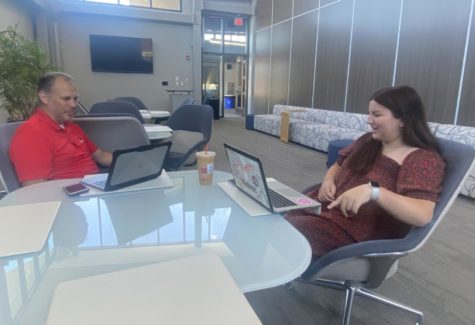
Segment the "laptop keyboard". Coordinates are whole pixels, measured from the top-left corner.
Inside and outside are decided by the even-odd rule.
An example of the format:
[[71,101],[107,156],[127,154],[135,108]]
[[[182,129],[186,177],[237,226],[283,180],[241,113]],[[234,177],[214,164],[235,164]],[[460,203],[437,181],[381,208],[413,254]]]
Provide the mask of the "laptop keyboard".
[[105,188],[105,187],[107,180],[101,180],[103,181],[98,181],[94,183],[97,187],[104,188]]
[[275,208],[280,208],[292,206],[295,206],[295,203],[286,198],[280,194],[271,189],[268,189],[272,205]]

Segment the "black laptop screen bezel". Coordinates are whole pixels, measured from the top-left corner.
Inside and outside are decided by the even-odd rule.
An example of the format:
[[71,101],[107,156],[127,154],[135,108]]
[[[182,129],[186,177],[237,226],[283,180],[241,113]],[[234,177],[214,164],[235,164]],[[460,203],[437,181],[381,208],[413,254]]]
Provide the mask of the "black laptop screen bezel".
[[[273,213],[276,213],[272,204],[265,174],[263,168],[262,164],[259,158],[241,150],[224,142],[224,146],[228,161],[229,165],[230,161],[228,150],[230,150],[242,155],[251,160],[257,162],[263,179],[262,179],[269,204],[269,207],[268,207],[245,191],[241,189],[240,190],[255,201],[265,208],[269,210]],[[230,164],[231,174],[233,174],[233,180],[236,184],[232,170],[232,166]]]
[[146,145],[138,147],[126,149],[122,149],[116,150],[112,153],[113,157],[110,169],[112,171],[114,168],[118,157],[122,154],[133,152],[138,152],[145,151],[159,147],[163,147],[166,146],[167,148],[165,155],[158,172],[150,175],[126,182],[113,185],[110,184],[111,180],[111,173],[109,172],[104,189],[104,191],[112,191],[124,188],[133,185],[157,178],[161,175],[166,157],[168,154],[171,146],[171,142],[162,142],[164,143]]

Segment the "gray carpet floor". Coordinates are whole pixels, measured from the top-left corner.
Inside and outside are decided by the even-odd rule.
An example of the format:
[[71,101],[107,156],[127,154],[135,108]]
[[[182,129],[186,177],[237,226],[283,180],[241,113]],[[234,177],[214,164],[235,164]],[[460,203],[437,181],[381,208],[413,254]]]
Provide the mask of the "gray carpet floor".
[[[424,324],[475,324],[475,200],[463,197],[459,197],[441,224],[424,247],[418,251],[400,260],[398,273],[377,289],[378,293],[390,297],[425,312]],[[234,145],[261,158],[267,176],[276,178],[298,190],[302,190],[320,181],[326,172],[326,154],[293,143],[285,144],[275,137],[244,129],[244,119],[238,117],[215,120],[210,148],[217,153],[215,169],[229,171],[223,147],[224,142]],[[291,290],[278,287],[245,294],[248,300],[263,323],[271,325],[298,324],[340,324],[344,293],[330,289],[313,286],[295,281]],[[391,324],[416,324],[413,316],[357,296],[352,314],[351,325]]]

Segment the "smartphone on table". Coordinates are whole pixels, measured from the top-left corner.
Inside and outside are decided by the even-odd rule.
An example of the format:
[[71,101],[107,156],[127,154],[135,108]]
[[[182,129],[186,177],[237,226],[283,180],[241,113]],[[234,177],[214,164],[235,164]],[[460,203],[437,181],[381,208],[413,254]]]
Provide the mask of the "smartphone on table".
[[89,188],[84,185],[81,183],[76,183],[78,184],[74,184],[67,186],[63,187],[63,190],[70,196],[74,196],[78,195],[82,193],[85,193],[89,191]]

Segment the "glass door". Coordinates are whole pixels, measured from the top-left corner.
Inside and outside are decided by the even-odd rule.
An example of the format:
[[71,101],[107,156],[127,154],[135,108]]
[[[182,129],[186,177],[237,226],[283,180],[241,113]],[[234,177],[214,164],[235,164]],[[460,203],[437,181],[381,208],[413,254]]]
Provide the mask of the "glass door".
[[221,56],[217,55],[207,54],[202,55],[202,100],[203,104],[210,105],[213,109],[214,119],[219,119],[222,115],[222,101],[220,98],[222,97],[221,90],[222,79],[221,76],[222,66],[221,62],[222,60]]
[[[219,108],[219,117],[223,117],[244,116],[246,111],[247,68],[248,44],[248,25],[249,17],[238,16],[230,14],[218,13],[203,13],[203,44],[202,53],[203,63],[202,70],[203,92],[203,103],[213,97],[217,99],[217,104]],[[214,98],[211,102],[216,105]]]

